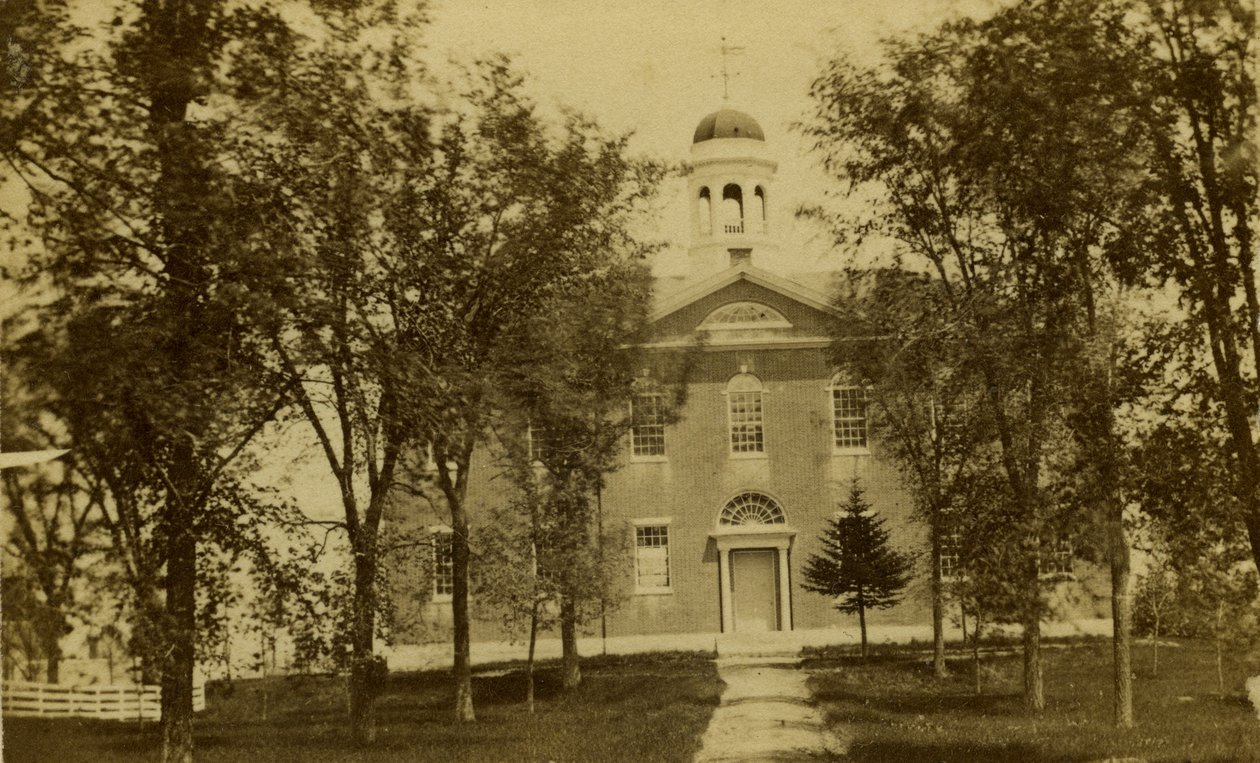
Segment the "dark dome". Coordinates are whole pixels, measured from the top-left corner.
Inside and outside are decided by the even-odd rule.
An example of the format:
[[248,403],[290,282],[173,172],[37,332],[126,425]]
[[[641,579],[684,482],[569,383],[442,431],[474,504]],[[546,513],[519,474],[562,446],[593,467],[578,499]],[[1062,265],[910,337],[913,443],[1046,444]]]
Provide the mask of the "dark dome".
[[694,133],[693,144],[713,139],[724,138],[744,138],[765,141],[764,134],[758,123],[750,116],[732,109],[723,109],[706,116],[701,120]]

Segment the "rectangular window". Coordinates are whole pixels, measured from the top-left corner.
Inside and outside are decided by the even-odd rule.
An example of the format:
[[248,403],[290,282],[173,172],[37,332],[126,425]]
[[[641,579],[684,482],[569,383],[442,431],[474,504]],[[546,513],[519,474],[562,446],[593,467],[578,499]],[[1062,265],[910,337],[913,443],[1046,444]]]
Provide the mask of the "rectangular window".
[[665,456],[665,432],[663,395],[655,393],[634,395],[631,407],[631,425],[632,456]]
[[728,398],[730,425],[731,451],[735,453],[764,453],[762,398],[762,393],[758,391],[747,392],[728,392]]
[[1047,546],[1043,545],[1041,554],[1038,560],[1038,571],[1041,576],[1064,576],[1073,574],[1073,550],[1070,542],[1066,540],[1059,540]]
[[961,573],[961,565],[962,537],[960,533],[954,532],[942,532],[940,539],[940,563],[942,579],[946,579],[959,577]]
[[435,600],[449,600],[453,593],[453,575],[452,542],[453,534],[449,531],[437,531],[432,534],[433,564],[433,594]]
[[858,387],[847,387],[832,389],[834,442],[835,448],[839,450],[864,449],[868,447],[866,414],[867,406],[865,389]]
[[530,458],[532,462],[542,462],[549,456],[549,445],[547,441],[547,434],[545,430],[529,425],[527,432]]
[[669,548],[668,525],[647,525],[635,527],[636,547],[635,551],[636,577],[636,589],[640,591],[666,589],[670,587]]

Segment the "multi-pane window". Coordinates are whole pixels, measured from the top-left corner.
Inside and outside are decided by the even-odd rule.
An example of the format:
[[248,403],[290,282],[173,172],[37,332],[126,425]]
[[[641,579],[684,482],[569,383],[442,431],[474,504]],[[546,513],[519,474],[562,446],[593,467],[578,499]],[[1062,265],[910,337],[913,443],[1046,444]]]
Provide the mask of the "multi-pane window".
[[1057,576],[1073,574],[1073,551],[1070,541],[1060,539],[1051,544],[1043,545],[1042,552],[1038,560],[1038,568],[1039,574]]
[[663,395],[656,393],[635,394],[631,406],[631,428],[632,456],[665,456],[665,424]]
[[785,524],[785,516],[780,506],[768,496],[755,492],[747,492],[736,496],[727,503],[720,514],[719,524],[727,526]]
[[433,557],[432,561],[433,571],[433,593],[436,598],[449,598],[453,593],[453,579],[452,540],[453,536],[450,531],[439,530],[433,533],[432,538]]
[[962,537],[960,533],[947,531],[941,533],[939,554],[941,573],[942,578],[955,578],[961,576],[961,565]]
[[836,449],[863,449],[868,446],[867,433],[867,405],[865,389],[859,387],[832,387],[834,445]]
[[635,539],[636,589],[641,590],[670,588],[668,525],[645,525],[635,527]]
[[541,428],[530,425],[527,431],[530,458],[532,462],[544,462],[550,454],[550,449],[547,436],[547,432]]
[[742,372],[731,380],[727,389],[731,453],[761,453],[765,451],[763,425],[763,396],[761,383],[756,376]]

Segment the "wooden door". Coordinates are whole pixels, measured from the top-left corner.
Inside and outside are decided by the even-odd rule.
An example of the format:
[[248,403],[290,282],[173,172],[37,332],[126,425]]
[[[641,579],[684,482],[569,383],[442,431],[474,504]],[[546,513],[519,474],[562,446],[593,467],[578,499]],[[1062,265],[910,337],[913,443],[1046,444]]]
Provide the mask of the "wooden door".
[[753,632],[778,630],[777,561],[774,549],[758,549],[754,550],[735,550],[731,552],[731,581],[734,610],[734,628],[736,632]]

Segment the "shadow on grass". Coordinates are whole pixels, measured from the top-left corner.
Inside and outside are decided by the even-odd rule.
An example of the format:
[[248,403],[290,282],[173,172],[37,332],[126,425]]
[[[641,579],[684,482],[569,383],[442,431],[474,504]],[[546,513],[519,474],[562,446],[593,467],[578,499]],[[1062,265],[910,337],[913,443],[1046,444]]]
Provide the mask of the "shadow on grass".
[[857,743],[849,748],[847,760],[857,763],[885,763],[892,760],[901,763],[1009,763],[1014,760],[1023,763],[1035,763],[1052,759],[1042,757],[1035,747],[1027,745],[960,746],[884,742]]
[[[921,715],[941,713],[963,713],[996,717],[1002,716],[1019,717],[1025,714],[1021,696],[1016,694],[963,694],[917,695],[912,694],[875,697],[856,691],[839,689],[818,691],[814,697],[821,704],[841,703],[841,707],[829,708],[837,715],[850,712],[868,717],[893,714],[900,715]],[[853,718],[837,717],[838,720],[857,720]]]

